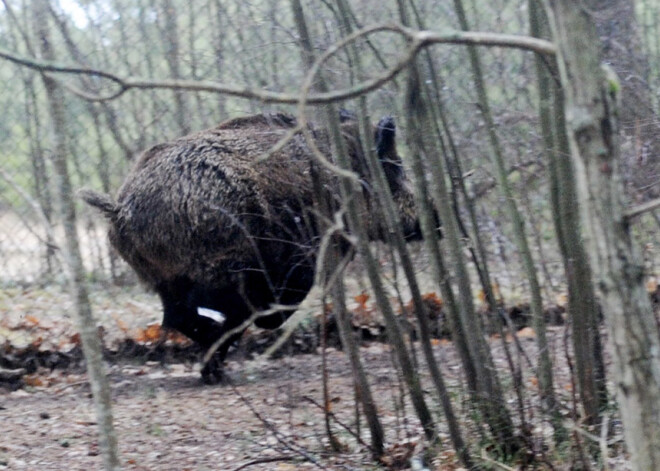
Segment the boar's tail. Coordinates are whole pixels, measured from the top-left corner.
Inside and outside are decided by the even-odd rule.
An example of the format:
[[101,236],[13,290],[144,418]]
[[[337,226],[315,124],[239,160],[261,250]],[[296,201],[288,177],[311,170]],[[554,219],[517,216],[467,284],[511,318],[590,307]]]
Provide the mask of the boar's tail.
[[105,216],[111,220],[115,218],[119,211],[119,205],[108,195],[87,189],[82,189],[78,191],[78,196],[88,204],[100,210]]

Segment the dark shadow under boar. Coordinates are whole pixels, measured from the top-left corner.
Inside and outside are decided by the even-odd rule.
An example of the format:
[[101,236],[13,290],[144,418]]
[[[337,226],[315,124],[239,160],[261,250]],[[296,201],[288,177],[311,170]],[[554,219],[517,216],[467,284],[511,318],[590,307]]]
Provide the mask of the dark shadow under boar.
[[[313,285],[315,264],[320,238],[314,224],[312,183],[310,175],[311,153],[303,136],[299,132],[281,149],[262,159],[296,124],[295,117],[283,114],[249,116],[228,121],[214,128],[154,146],[142,154],[118,193],[116,203],[108,196],[88,190],[81,190],[81,197],[89,204],[101,210],[110,221],[109,238],[113,246],[145,282],[156,290],[161,297],[164,311],[163,326],[176,329],[207,349],[227,331],[240,325],[255,312],[268,309],[273,304],[294,305],[302,301]],[[376,128],[374,144],[398,208],[404,235],[410,240],[422,238],[411,191],[396,150],[394,120],[388,117],[382,119]],[[342,129],[354,169],[363,178],[367,205],[371,206],[366,160],[360,149],[356,122],[343,115]],[[222,377],[221,363],[236,335],[219,348],[214,360],[203,369],[201,376],[210,383]],[[370,238],[382,240],[386,232],[374,208],[369,208],[367,220]],[[254,320],[257,327],[278,328],[293,311],[283,311]],[[312,129],[316,145],[332,161],[327,134],[324,130]],[[327,193],[338,199],[338,186],[335,178],[326,173]]]

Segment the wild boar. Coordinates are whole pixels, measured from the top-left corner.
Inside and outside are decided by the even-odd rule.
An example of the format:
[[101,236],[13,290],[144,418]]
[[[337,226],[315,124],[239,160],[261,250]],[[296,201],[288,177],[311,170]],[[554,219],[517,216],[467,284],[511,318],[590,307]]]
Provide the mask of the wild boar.
[[[294,305],[303,300],[313,285],[316,258],[321,237],[316,228],[313,206],[313,188],[310,170],[312,155],[304,136],[298,132],[280,150],[271,150],[297,124],[294,116],[279,113],[255,115],[229,120],[216,127],[157,145],[143,152],[118,192],[116,199],[90,190],[81,190],[81,197],[90,205],[99,209],[109,219],[109,239],[112,245],[145,282],[159,294],[163,305],[163,326],[176,329],[207,349],[226,332],[240,325],[256,311],[265,310],[272,305]],[[398,209],[404,235],[409,240],[421,240],[420,227],[409,182],[406,178],[396,146],[394,119],[386,116],[376,126],[374,144]],[[363,181],[367,204],[371,207],[368,167],[359,142],[357,122],[347,114],[342,114],[342,131],[354,169]],[[221,364],[232,339],[217,351],[217,362],[201,371],[205,381],[212,382],[221,377]],[[384,239],[386,232],[376,210],[368,210],[367,224],[370,239]],[[254,320],[257,327],[276,328],[294,311],[286,310]],[[333,161],[327,131],[310,127],[315,143],[329,161]],[[324,169],[328,194],[339,194],[337,178]]]

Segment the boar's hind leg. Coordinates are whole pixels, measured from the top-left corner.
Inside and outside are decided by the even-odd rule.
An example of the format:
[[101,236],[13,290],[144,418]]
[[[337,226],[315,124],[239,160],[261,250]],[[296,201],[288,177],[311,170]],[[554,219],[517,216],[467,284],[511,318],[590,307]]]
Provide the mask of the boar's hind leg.
[[174,329],[182,333],[203,347],[208,348],[224,331],[223,324],[217,322],[210,317],[198,315],[195,293],[197,290],[194,284],[188,280],[177,279],[173,281],[162,283],[157,289],[160,295],[163,305],[164,314],[162,323],[164,327]]
[[[237,315],[232,308],[232,315],[227,315],[227,311],[222,308],[219,302],[224,298],[219,293],[206,289],[186,279],[177,279],[157,286],[164,308],[163,326],[174,329],[182,333],[197,343],[205,350],[209,348],[226,332],[240,325],[243,316]],[[219,347],[214,356],[202,370],[202,379],[208,383],[218,383],[222,378],[222,365],[230,345],[243,333],[239,332],[231,337]],[[198,308],[205,308],[220,311],[225,317],[225,321],[221,323],[208,316],[199,314]],[[230,299],[236,297],[226,293]],[[236,308],[229,303],[223,305]]]

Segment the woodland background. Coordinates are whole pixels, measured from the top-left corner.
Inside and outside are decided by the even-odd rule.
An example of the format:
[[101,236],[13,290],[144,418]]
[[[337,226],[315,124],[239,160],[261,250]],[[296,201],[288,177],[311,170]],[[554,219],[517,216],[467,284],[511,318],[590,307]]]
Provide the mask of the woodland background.
[[[497,316],[474,267],[469,265],[473,300],[484,323],[515,431],[499,434],[486,410],[471,403],[468,376],[448,339],[447,313],[437,315],[432,344],[444,370],[460,426],[478,466],[502,469],[537,467],[544,469],[628,469],[617,404],[612,399],[610,354],[605,353],[609,400],[585,400],[579,354],[571,340],[575,321],[567,310],[568,288],[552,203],[551,164],[539,114],[540,87],[534,54],[516,49],[479,48],[483,84],[490,106],[484,109],[467,47],[437,44],[424,49],[422,81],[442,110],[443,132],[440,145],[460,166],[465,193],[453,184],[455,211],[466,226],[461,253],[469,260],[470,234],[481,233],[484,251],[477,258],[491,273],[491,287],[501,313]],[[71,191],[86,186],[114,194],[140,151],[155,144],[247,113],[296,110],[295,106],[181,88],[176,90],[148,87],[130,90],[111,100],[92,101],[81,95],[109,96],[118,90],[117,84],[94,74],[56,74],[65,126],[53,127],[48,90],[39,71],[10,59],[0,69],[0,267],[0,345],[4,344],[3,369],[21,369],[19,395],[8,393],[5,401],[17,409],[49,400],[65,404],[87,394],[82,376],[73,324],[76,295],[67,290],[66,227],[58,215],[54,157],[60,144],[65,149]],[[0,9],[0,55],[108,72],[127,79],[211,81],[260,92],[298,93],[308,71],[290,1],[170,0],[3,0]],[[315,399],[326,407],[298,410],[305,418],[294,417],[293,404],[310,391],[321,394],[322,374],[304,392],[291,384],[306,384],[304,359],[289,358],[269,366],[256,360],[231,367],[241,393],[264,408],[250,426],[256,439],[240,436],[243,421],[227,427],[225,437],[199,438],[198,450],[214,449],[220,441],[238,449],[211,455],[189,450],[167,458],[145,455],[150,447],[167,449],[180,431],[151,427],[146,438],[135,439],[131,411],[118,404],[117,422],[120,446],[141,441],[142,449],[123,449],[127,469],[219,469],[241,459],[274,459],[253,465],[285,470],[291,460],[329,469],[373,466],[366,443],[356,439],[361,421],[347,398],[353,394],[347,359],[331,348],[330,384],[342,392],[342,411],[331,408],[327,392]],[[195,374],[190,367],[197,353],[179,353],[181,339],[165,339],[153,325],[160,319],[157,298],[141,289],[133,272],[109,249],[102,217],[76,201],[75,227],[92,308],[104,330],[104,349],[117,355],[111,363],[115,402],[141,407],[154,398],[170,424],[186,428],[170,405],[198,403],[219,408],[236,399],[235,388],[194,392]],[[659,197],[660,2],[653,0],[610,0],[589,3],[591,17],[597,25],[603,59],[617,73],[620,81],[621,171],[628,208]],[[470,30],[530,35],[532,0],[384,1],[337,2],[312,0],[302,3],[311,37],[311,54],[318,56],[353,31],[376,23],[400,23],[404,9],[413,27],[442,33],[463,29],[457,5],[463,5]],[[382,407],[387,447],[380,464],[396,469],[417,461],[437,470],[467,465],[448,439],[437,450],[418,425],[399,361],[388,347],[372,344],[362,350],[374,367],[375,397],[394,406]],[[329,90],[343,90],[377,75],[394,64],[406,49],[405,37],[385,31],[355,41],[355,54],[338,54],[323,66],[324,79]],[[504,159],[504,173],[522,220],[539,284],[544,316],[560,326],[547,327],[558,407],[543,402],[543,375],[538,373],[531,283],[494,160],[491,131],[496,133]],[[99,464],[92,432],[66,431],[69,442],[93,452],[69,456],[22,446],[34,424],[21,413],[10,416],[15,438],[0,443],[0,465],[15,469],[57,469],[63,462]],[[348,307],[354,328],[365,338],[384,340],[385,324],[359,255],[347,271]],[[403,73],[365,96],[371,122],[388,113],[396,117],[401,155],[417,153],[405,104],[406,78]],[[650,210],[634,218],[630,229],[643,258],[644,280],[651,299],[655,301],[660,262],[657,237],[660,215]],[[389,298],[400,318],[413,311],[410,288],[391,249],[374,245]],[[316,332],[324,311],[320,293],[313,292],[290,339],[289,351],[320,351],[325,338]],[[447,300],[435,280],[428,250],[420,244],[410,250],[427,309],[440,311]],[[338,447],[316,416],[337,411],[333,428],[346,426],[345,448]],[[412,313],[405,339],[420,358],[416,370],[428,390],[433,382],[422,365]],[[246,350],[260,353],[274,338],[253,331]],[[318,443],[305,441],[296,424],[314,423]],[[526,437],[520,449],[506,450],[506,437]],[[274,426],[266,417],[277,408],[290,410]],[[359,112],[364,103],[351,99],[340,106]],[[130,358],[158,360],[140,367],[125,363]],[[440,401],[427,392],[433,413],[440,416]],[[53,447],[65,448],[61,435],[51,431]],[[607,342],[607,333],[591,324],[592,334]],[[438,418],[442,438],[455,437]],[[78,420],[57,408],[63,423]],[[271,375],[265,371],[284,369],[292,363],[289,373]],[[216,416],[218,430],[232,420]],[[456,266],[448,255],[448,273],[455,273]],[[323,120],[316,108],[309,108],[310,116]],[[327,455],[334,448],[346,454]],[[233,458],[218,468],[218,460]]]

